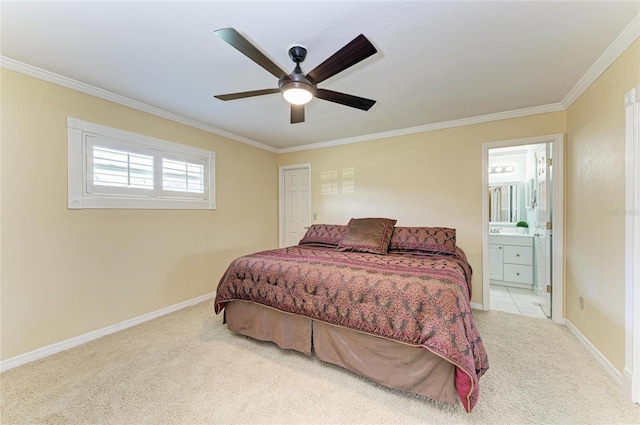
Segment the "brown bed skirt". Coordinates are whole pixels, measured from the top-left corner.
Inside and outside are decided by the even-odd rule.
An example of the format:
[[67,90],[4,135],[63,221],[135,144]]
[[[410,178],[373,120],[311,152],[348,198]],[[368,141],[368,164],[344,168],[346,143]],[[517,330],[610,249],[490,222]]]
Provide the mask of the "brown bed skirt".
[[319,359],[345,368],[389,387],[421,395],[448,404],[457,404],[461,402],[455,387],[455,366],[442,358],[425,349],[313,320],[309,318],[287,313],[252,302],[242,301],[227,302],[224,312],[228,328],[234,332],[260,340],[274,342],[283,349],[291,349],[310,355],[314,352]]

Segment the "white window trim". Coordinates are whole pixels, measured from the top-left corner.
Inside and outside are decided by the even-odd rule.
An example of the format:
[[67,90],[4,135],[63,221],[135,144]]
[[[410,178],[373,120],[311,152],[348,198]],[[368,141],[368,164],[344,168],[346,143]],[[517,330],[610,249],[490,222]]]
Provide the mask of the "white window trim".
[[[215,194],[215,170],[216,156],[214,152],[117,129],[85,121],[67,116],[68,148],[68,209],[100,208],[145,209],[216,209]],[[192,199],[161,190],[154,196],[142,196],[100,193],[88,193],[87,186],[86,152],[87,148],[86,138],[89,134],[144,146],[157,150],[168,151],[174,156],[193,156],[205,160],[208,176],[207,187],[205,191],[205,199]]]

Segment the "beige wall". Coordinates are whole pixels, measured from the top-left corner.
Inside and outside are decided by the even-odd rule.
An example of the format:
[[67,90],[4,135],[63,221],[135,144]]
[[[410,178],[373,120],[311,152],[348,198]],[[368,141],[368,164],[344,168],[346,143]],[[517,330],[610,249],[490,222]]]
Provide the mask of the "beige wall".
[[[277,246],[277,155],[269,152],[14,72],[1,69],[1,230],[1,359],[6,359],[214,291],[218,280],[232,259],[245,253]],[[217,155],[217,210],[67,210],[67,141],[66,120],[67,116],[214,151]]]
[[[458,244],[466,253],[474,272],[472,302],[482,303],[482,143],[565,132],[565,112],[557,112],[428,132],[354,144],[282,154],[278,156],[279,165],[312,163],[313,210],[317,215],[316,223],[347,223],[350,217],[380,216],[398,219],[398,226],[443,226],[456,228]],[[352,178],[341,178],[342,170],[354,168],[354,192],[322,195],[322,184],[331,181],[322,179],[323,173],[337,171],[339,184]]]
[[[473,125],[341,146],[278,155],[3,69],[1,75],[1,226],[1,346],[0,359],[5,359],[213,291],[228,262],[240,254],[277,246],[277,166],[311,162],[313,177],[313,207],[318,223],[346,223],[350,217],[385,216],[398,219],[398,225],[448,226],[458,228],[458,243],[467,253],[474,272],[473,302],[482,302],[482,213],[481,209],[482,143],[556,133],[567,133],[565,206],[566,258],[566,316],[620,371],[623,367],[624,347],[624,211],[624,94],[640,83],[640,41],[636,41],[567,111]],[[218,152],[217,157],[217,211],[66,210],[66,120],[68,116]],[[338,194],[322,194],[322,183],[338,183]],[[340,192],[340,183],[353,181],[353,191]],[[578,295],[585,298],[585,310],[578,309]],[[338,180],[321,180],[335,170]],[[346,169],[353,169],[353,178],[342,176]]]
[[[624,244],[625,126],[624,94],[640,84],[640,40],[636,40],[610,67],[567,111],[567,127],[568,131],[566,163],[567,167],[566,192],[566,316],[618,370],[622,371],[624,364]],[[579,309],[578,296],[584,297],[584,309]]]

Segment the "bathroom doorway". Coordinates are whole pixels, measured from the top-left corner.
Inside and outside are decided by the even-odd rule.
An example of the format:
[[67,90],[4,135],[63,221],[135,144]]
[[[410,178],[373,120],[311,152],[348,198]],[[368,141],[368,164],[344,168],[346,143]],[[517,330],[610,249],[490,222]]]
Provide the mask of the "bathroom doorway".
[[563,154],[563,134],[487,143],[483,144],[483,310],[495,309],[535,317],[548,317],[560,323],[563,317],[562,305],[563,283],[562,278]]

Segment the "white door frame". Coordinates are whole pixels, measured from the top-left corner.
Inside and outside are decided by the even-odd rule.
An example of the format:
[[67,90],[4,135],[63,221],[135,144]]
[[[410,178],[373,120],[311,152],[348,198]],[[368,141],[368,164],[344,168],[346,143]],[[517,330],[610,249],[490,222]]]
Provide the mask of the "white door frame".
[[289,165],[279,167],[279,232],[278,230],[279,238],[279,247],[283,247],[286,245],[285,224],[285,197],[284,193],[285,183],[285,173],[287,170],[302,169],[306,169],[308,173],[309,191],[308,208],[309,214],[309,218],[308,222],[311,223],[312,209],[312,193],[311,170],[311,163],[305,163],[301,164]]
[[552,158],[553,162],[553,180],[552,184],[553,192],[552,271],[552,320],[557,323],[564,324],[564,249],[564,133],[509,140],[484,143],[482,144],[482,234],[483,268],[482,282],[483,292],[482,309],[490,310],[489,245],[488,241],[489,235],[489,227],[488,172],[488,157],[489,149],[496,148],[553,142]]
[[626,123],[625,168],[625,311],[625,363],[623,371],[623,388],[627,397],[634,403],[640,403],[640,85],[625,95]]

